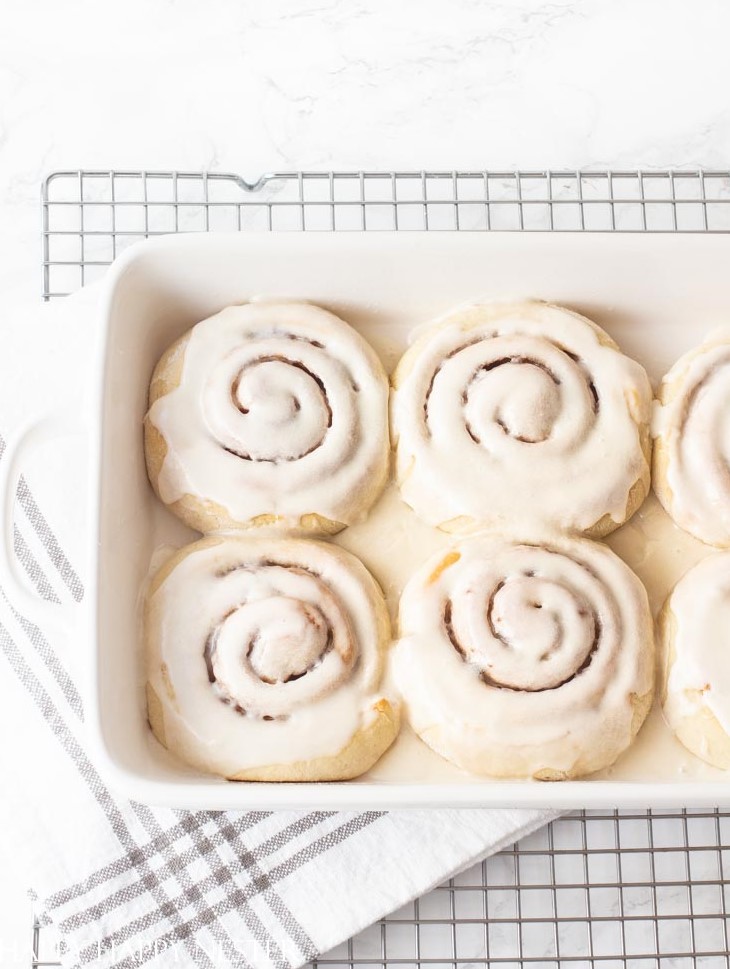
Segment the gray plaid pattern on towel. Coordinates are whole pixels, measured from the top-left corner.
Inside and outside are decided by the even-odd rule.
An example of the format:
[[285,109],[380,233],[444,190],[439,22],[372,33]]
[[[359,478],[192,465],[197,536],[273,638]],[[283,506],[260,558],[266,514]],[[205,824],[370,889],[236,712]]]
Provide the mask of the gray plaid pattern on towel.
[[[182,945],[196,966],[214,968],[221,956],[231,968],[267,964],[280,969],[312,959],[318,951],[276,890],[276,883],[385,816],[383,812],[342,813],[321,811],[298,816],[272,835],[261,823],[274,817],[270,812],[188,812],[152,808],[112,796],[88,757],[81,741],[82,699],[61,658],[40,629],[15,611],[2,594],[27,640],[19,645],[0,622],[0,648],[11,670],[33,699],[66,756],[70,758],[86,784],[118,845],[118,857],[43,901],[45,912],[57,925],[77,965],[103,964],[111,969],[139,967],[175,945]],[[16,495],[27,520],[72,598],[80,602],[84,588],[23,479]],[[15,525],[15,553],[40,596],[59,601],[21,526]],[[221,919],[234,910],[247,928],[246,954],[238,946]],[[56,703],[33,668],[39,662],[59,687],[64,704]],[[88,926],[103,923],[105,932],[92,943],[75,948]],[[126,908],[136,898],[144,912],[127,922]],[[268,909],[266,926],[257,911],[262,903]],[[0,458],[6,444],[0,437]],[[252,940],[257,950],[252,961]]]

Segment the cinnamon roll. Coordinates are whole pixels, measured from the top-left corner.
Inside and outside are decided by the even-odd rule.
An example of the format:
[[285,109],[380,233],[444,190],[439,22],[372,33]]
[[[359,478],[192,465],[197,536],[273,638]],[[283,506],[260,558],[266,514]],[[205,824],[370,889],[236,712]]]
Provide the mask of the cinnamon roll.
[[340,780],[357,776],[368,769],[392,743],[398,732],[398,709],[379,692],[383,654],[389,640],[389,621],[383,597],[374,579],[354,556],[333,546],[305,540],[210,536],[177,552],[153,578],[146,598],[145,629],[148,668],[148,711],[151,727],[158,740],[190,765],[235,780],[299,781]]
[[649,488],[651,388],[642,366],[621,354],[612,339],[595,324],[573,312],[541,302],[476,304],[456,311],[416,340],[402,359],[394,375],[392,423],[396,449],[397,477],[403,499],[427,522],[450,532],[467,533],[483,526],[508,529],[518,522],[601,537],[625,522],[641,504]]
[[306,532],[334,533],[362,517],[381,491],[388,475],[387,378],[374,351],[353,328],[326,310],[309,304],[257,302],[230,307],[196,325],[162,355],[152,378],[145,430],[145,446],[150,483],[162,501],[189,525],[203,532],[271,525]]
[[730,552],[712,554],[688,571],[674,588],[661,611],[658,623],[661,667],[661,697],[665,719],[683,745],[699,758],[719,768],[730,769],[730,643],[727,636],[730,625]]
[[730,331],[724,331],[681,357],[664,377],[660,386],[654,417],[655,442],[653,464],[654,489],[661,503],[677,525],[705,543],[722,547],[730,547]]
[[584,775],[608,766],[632,743],[650,708],[653,691],[653,654],[652,625],[646,592],[637,577],[609,548],[586,540],[555,537],[542,544],[506,540],[486,534],[464,542],[428,561],[405,586],[400,607],[400,639],[393,652],[394,671],[410,723],[422,739],[440,755],[470,772],[493,776],[560,780]]

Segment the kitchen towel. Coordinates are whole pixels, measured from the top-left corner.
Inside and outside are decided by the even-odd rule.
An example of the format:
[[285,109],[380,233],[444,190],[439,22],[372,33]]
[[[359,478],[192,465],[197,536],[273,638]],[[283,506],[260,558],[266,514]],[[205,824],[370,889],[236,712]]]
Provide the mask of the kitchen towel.
[[[0,598],[1,743],[0,852],[2,875],[36,892],[41,910],[60,933],[63,965],[131,969],[136,966],[277,969],[300,966],[489,853],[495,852],[551,819],[551,812],[519,810],[319,811],[186,812],[131,803],[108,788],[86,751],[83,718],[83,657],[77,637],[39,626],[17,611],[3,592]],[[44,307],[7,302],[2,321],[3,353],[0,369],[0,428],[5,436],[27,418],[75,401],[81,418],[98,323],[96,290],[91,290]],[[81,602],[85,479],[84,439],[81,435],[54,442],[31,460],[17,493],[14,551],[30,585],[44,598]]]

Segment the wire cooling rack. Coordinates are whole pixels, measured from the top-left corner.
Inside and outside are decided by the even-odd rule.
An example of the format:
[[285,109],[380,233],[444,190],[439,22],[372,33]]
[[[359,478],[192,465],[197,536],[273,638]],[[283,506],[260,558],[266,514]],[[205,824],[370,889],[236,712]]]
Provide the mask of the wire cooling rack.
[[111,260],[130,244],[148,236],[180,231],[421,229],[514,230],[730,231],[730,172],[390,172],[270,173],[253,183],[228,173],[116,171],[54,172],[43,187],[43,296],[47,298],[63,295],[98,277]]
[[[582,812],[562,818],[372,926],[322,958],[314,966],[338,969],[498,966],[507,969],[650,969],[729,969],[728,924],[730,917],[730,814],[715,810]],[[70,171],[53,173],[43,186],[43,297],[51,300],[96,279],[125,247],[146,236],[178,231],[423,229],[507,230],[730,231],[730,172],[389,172],[271,173],[253,183],[227,173]],[[53,928],[34,920],[31,966],[59,966]]]

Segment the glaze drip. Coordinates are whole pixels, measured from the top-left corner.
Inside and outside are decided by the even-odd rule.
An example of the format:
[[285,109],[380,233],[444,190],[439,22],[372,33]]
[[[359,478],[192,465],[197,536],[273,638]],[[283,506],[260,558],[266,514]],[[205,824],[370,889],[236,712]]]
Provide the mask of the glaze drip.
[[[567,775],[610,762],[627,746],[648,709],[653,683],[652,628],[646,593],[629,568],[606,547],[592,542],[551,535],[540,543],[512,541],[482,533],[427,562],[408,583],[402,597],[400,614],[401,636],[394,653],[394,670],[414,729],[440,753],[469,770],[501,776]],[[641,719],[634,717],[640,697]]]
[[212,503],[236,523],[247,524],[266,516],[294,528],[305,515],[344,525],[357,521],[383,486],[388,469],[387,379],[374,352],[353,328],[326,311],[312,305],[289,303],[254,303],[231,307],[193,327],[188,337],[179,385],[152,402],[147,419],[163,438],[167,449],[155,484],[162,500],[171,505],[186,496]]
[[[472,530],[478,525],[503,525],[524,521],[569,531],[587,531],[601,521],[623,522],[634,486],[643,481],[648,489],[647,432],[651,400],[649,381],[641,366],[623,356],[597,328],[577,314],[543,303],[473,305],[456,311],[418,340],[405,354],[394,376],[393,426],[397,442],[397,471],[403,497],[425,521],[452,531]],[[607,469],[599,477],[594,473],[597,466]]]

